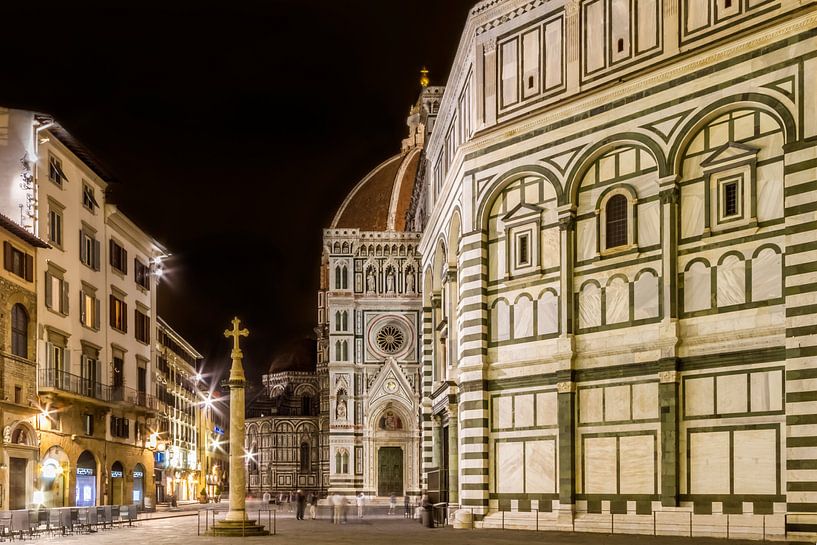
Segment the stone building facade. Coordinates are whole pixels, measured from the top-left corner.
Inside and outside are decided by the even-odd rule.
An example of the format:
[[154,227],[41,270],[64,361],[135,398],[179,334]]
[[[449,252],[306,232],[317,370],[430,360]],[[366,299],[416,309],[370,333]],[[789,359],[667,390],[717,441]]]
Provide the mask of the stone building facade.
[[108,199],[108,184],[114,180],[90,152],[53,118],[31,112],[1,108],[0,113],[0,138],[6,145],[0,147],[0,193],[8,197],[1,206],[16,211],[21,225],[50,244],[37,253],[37,333],[36,337],[37,385],[41,411],[36,423],[41,461],[33,473],[45,506],[138,503],[153,499],[153,455],[149,439],[158,413],[154,391],[151,341],[156,309],[156,263],[167,252]]
[[157,426],[157,441],[163,446],[154,458],[154,466],[157,502],[166,502],[172,495],[179,501],[196,500],[204,485],[201,463],[200,435],[197,428],[201,425],[200,413],[206,403],[211,403],[200,390],[198,383],[202,380],[199,370],[201,355],[160,317],[157,320],[155,347],[156,351],[156,394],[159,410]]
[[814,263],[817,259],[817,113],[813,99],[817,77],[817,19],[814,2],[561,0],[491,0],[477,3],[469,14],[427,150],[424,196],[427,209],[421,245],[423,280],[423,364],[430,398],[424,408],[425,471],[448,474],[448,495],[464,525],[473,512],[477,526],[495,526],[511,519],[521,527],[607,531],[730,536],[813,538],[817,532],[817,485],[814,478],[817,351]]
[[37,483],[37,471],[39,459],[39,442],[35,428],[39,413],[36,388],[36,335],[37,311],[35,282],[37,281],[36,252],[49,246],[5,216],[0,215],[0,238],[3,248],[3,265],[0,271],[0,396],[0,421],[3,427],[2,446],[0,461],[6,471],[0,471],[0,509],[23,509],[33,502]]
[[327,417],[320,412],[320,390],[315,366],[314,341],[306,339],[293,343],[274,358],[267,373],[262,376],[262,389],[247,403],[245,447],[247,454],[247,490],[251,495],[260,496],[265,492],[288,493],[298,489],[312,491],[322,496],[326,494],[328,486],[327,459],[324,455],[326,436],[321,433],[321,424]]

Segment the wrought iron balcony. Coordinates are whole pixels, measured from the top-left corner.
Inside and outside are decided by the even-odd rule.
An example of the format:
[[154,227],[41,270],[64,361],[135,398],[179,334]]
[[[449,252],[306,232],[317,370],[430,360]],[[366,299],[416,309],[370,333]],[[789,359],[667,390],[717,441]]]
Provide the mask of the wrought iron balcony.
[[158,410],[158,400],[152,395],[123,386],[109,386],[91,379],[72,374],[65,371],[54,369],[39,369],[39,387],[45,389],[54,389],[76,395],[109,403],[120,402],[152,410]]

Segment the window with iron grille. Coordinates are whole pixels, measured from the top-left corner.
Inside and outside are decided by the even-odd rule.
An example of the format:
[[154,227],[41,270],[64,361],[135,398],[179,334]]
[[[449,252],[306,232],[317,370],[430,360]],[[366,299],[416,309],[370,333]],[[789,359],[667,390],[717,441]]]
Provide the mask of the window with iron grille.
[[628,208],[628,202],[626,196],[618,194],[611,197],[607,202],[605,209],[605,226],[606,240],[605,247],[608,249],[626,245],[628,244],[628,220],[627,216]]
[[739,215],[739,186],[737,181],[723,183],[723,218]]

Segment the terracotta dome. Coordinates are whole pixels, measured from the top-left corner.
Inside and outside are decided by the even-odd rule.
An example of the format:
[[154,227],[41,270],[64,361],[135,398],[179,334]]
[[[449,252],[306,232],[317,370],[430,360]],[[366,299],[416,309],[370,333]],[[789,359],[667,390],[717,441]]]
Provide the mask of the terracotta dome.
[[365,176],[353,189],[341,205],[332,222],[331,228],[351,228],[363,231],[406,231],[406,213],[409,206],[421,156],[421,148],[414,147],[383,162]]

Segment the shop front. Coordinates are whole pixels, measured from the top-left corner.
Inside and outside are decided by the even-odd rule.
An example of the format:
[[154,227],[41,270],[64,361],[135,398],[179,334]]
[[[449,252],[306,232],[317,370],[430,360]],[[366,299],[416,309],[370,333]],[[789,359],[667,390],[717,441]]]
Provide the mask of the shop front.
[[111,505],[122,505],[125,498],[125,482],[123,465],[118,460],[112,464],[110,472],[110,487],[111,493],[110,497]]
[[77,461],[76,474],[75,505],[79,507],[96,506],[97,490],[97,464],[94,456],[91,452],[86,450],[79,457]]
[[132,503],[137,505],[141,508],[144,508],[144,491],[145,469],[142,464],[136,464],[133,471],[133,484],[132,497],[131,499]]
[[40,489],[36,494],[41,494],[42,498],[36,498],[41,501],[44,507],[64,507],[68,505],[68,500],[67,496],[68,488],[68,479],[70,467],[68,456],[60,447],[53,447],[48,450],[43,458],[40,468]]

